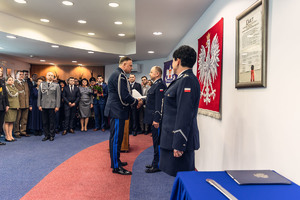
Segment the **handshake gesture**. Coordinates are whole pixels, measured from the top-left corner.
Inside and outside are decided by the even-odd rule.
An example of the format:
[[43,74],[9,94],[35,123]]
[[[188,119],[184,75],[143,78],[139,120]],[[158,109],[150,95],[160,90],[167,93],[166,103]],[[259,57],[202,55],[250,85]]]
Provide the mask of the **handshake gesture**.
[[137,109],[139,109],[143,104],[143,100],[139,98],[138,97],[138,102]]

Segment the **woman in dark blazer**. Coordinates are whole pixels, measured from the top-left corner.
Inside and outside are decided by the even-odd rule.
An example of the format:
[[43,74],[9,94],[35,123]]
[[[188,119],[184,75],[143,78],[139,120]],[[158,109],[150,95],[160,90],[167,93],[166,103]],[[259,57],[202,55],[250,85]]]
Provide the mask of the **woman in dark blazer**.
[[[6,112],[8,111],[9,107],[8,99],[7,94],[5,83],[6,82],[2,79],[3,77],[3,68],[0,68],[0,129],[2,129],[4,122],[4,117]],[[0,145],[5,145],[5,143],[0,142]],[[1,133],[3,131],[1,130],[0,130]]]

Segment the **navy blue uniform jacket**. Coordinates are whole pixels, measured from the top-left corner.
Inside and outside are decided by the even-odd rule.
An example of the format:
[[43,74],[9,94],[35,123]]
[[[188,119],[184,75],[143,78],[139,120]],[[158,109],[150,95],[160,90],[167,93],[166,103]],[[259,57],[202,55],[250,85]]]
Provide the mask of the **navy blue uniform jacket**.
[[192,69],[188,69],[178,76],[177,80],[173,81],[169,86],[166,91],[164,96],[163,111],[162,128],[160,144],[161,148],[169,150],[175,149],[180,151],[195,150],[199,149],[200,145],[199,140],[199,131],[197,125],[197,115],[200,96],[200,87],[199,82],[195,75],[193,74]]
[[161,110],[162,100],[164,96],[164,92],[166,88],[166,86],[163,82],[161,78],[157,80],[156,80],[148,91],[146,101],[146,106],[144,118],[144,123],[152,125],[153,121],[160,123],[161,121]]
[[130,91],[130,86],[124,71],[120,68],[118,67],[112,74],[109,79],[108,82],[108,96],[107,103],[105,108],[104,115],[108,117],[109,116],[113,118],[120,119],[124,119],[124,120],[128,119],[129,115],[130,106],[137,106],[138,102],[136,99],[131,96]]

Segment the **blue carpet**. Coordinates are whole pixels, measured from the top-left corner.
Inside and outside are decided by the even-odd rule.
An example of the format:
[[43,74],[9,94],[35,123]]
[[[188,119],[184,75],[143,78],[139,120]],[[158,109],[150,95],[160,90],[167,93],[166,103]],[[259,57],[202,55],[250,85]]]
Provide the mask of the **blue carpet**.
[[145,165],[151,164],[153,159],[153,145],[139,155],[135,162],[133,166],[133,174],[131,179],[130,196],[130,200],[166,200],[170,199],[173,184],[175,177],[170,176],[163,172],[152,173],[152,174],[145,173]]
[[[82,132],[78,131],[74,134],[69,133],[64,136],[57,134],[53,142],[47,141],[43,142],[41,141],[44,136],[39,136],[23,137],[14,142],[7,142],[5,146],[0,146],[0,200],[13,200],[21,198],[48,174],[63,162],[79,152],[89,147],[109,139],[109,131],[103,132],[99,131],[95,132],[91,130],[87,132]],[[4,141],[2,137],[0,141]],[[61,187],[58,184],[57,187]]]

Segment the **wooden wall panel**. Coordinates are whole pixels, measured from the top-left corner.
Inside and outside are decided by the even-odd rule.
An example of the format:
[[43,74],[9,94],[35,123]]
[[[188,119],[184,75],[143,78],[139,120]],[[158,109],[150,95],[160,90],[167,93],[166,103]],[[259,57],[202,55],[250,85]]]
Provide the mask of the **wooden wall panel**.
[[59,78],[59,79],[66,80],[71,76],[75,78],[80,78],[80,77],[89,79],[90,77],[91,79],[91,73],[93,70],[93,77],[97,78],[97,75],[103,75],[103,76],[105,80],[105,67],[103,66],[63,66],[35,65],[31,65],[30,73],[31,75],[35,73],[39,76],[46,76],[47,72],[51,71],[52,72],[56,75],[57,74]]

